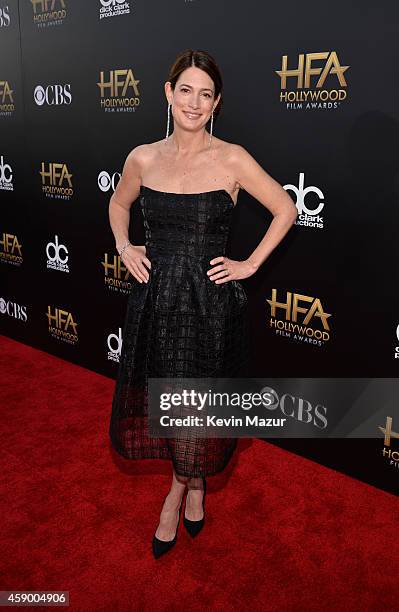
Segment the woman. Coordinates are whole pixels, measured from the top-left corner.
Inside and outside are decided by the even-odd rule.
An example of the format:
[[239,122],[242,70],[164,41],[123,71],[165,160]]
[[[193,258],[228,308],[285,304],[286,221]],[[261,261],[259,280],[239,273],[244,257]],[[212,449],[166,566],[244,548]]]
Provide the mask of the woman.
[[[240,281],[254,274],[290,229],[298,214],[293,202],[281,185],[268,175],[244,148],[213,136],[213,123],[221,109],[222,78],[214,60],[207,52],[188,50],[179,55],[172,67],[164,89],[169,107],[166,139],[135,147],[127,156],[121,178],[109,204],[110,223],[121,259],[133,278],[123,334],[122,352],[115,390],[110,426],[110,435],[114,448],[126,458],[170,458],[173,464],[172,483],[164,502],[152,544],[154,557],[158,557],[170,549],[176,541],[177,529],[184,492],[188,488],[183,522],[191,536],[197,535],[204,524],[205,477],[224,469],[235,449],[236,439],[195,439],[181,435],[167,440],[148,436],[147,387],[148,376],[161,377],[224,377],[240,375],[247,360],[247,297]],[[232,212],[241,187],[271,211],[274,217],[263,239],[245,261],[234,261],[224,254]],[[130,204],[139,197],[144,218],[146,246],[129,243]],[[169,135],[170,111],[173,117],[173,132]]]

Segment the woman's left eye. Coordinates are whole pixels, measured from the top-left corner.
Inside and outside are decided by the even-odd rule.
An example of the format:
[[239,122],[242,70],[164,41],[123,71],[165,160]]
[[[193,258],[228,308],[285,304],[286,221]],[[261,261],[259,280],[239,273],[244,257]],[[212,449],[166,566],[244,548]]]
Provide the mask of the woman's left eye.
[[[186,88],[183,88],[180,90],[184,93],[186,93],[190,91]],[[211,98],[211,95],[208,93],[204,93],[205,97],[210,98]]]

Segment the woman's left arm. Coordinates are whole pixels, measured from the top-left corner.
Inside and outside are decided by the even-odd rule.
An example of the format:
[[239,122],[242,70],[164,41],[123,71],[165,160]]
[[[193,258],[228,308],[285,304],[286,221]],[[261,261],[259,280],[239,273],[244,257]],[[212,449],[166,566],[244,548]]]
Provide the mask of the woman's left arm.
[[239,185],[268,209],[273,214],[273,219],[264,237],[249,257],[243,261],[235,261],[225,257],[217,257],[210,261],[211,265],[219,264],[207,272],[211,279],[218,283],[246,278],[254,274],[284,237],[294,223],[298,213],[293,200],[279,183],[269,175],[247,151],[240,145],[232,145],[229,166]]

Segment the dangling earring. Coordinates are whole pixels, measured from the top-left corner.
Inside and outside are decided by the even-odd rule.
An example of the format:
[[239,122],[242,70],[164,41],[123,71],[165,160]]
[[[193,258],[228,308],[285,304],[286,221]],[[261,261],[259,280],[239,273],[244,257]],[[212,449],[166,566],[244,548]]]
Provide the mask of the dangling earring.
[[210,136],[209,141],[209,145],[208,149],[209,147],[210,149],[212,136],[213,124],[213,109],[212,112],[211,119]]
[[170,112],[171,104],[169,103],[168,102],[167,120],[167,128],[165,142],[168,140],[169,133],[170,121]]

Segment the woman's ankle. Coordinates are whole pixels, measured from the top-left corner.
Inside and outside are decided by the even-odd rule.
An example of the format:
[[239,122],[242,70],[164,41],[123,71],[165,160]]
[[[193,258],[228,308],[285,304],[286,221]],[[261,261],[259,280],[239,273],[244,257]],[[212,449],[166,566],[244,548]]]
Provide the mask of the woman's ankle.
[[204,489],[204,479],[201,477],[196,477],[190,479],[187,484],[188,490],[196,490],[203,491]]

